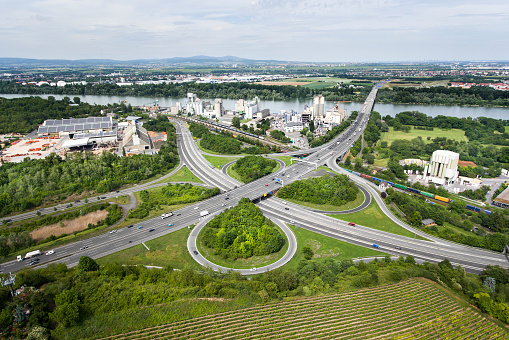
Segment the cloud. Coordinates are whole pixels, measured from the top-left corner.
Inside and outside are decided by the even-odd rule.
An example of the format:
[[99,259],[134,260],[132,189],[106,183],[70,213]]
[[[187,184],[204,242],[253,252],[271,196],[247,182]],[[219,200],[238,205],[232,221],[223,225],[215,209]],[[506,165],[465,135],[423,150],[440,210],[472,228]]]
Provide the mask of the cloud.
[[509,3],[493,0],[478,1],[468,0],[224,0],[209,1],[201,0],[146,0],[142,1],[126,0],[18,0],[0,2],[0,40],[3,56],[39,58],[111,58],[115,59],[160,58],[198,54],[219,56],[230,55],[251,58],[322,61],[405,60],[440,59],[507,59],[509,28],[508,21]]

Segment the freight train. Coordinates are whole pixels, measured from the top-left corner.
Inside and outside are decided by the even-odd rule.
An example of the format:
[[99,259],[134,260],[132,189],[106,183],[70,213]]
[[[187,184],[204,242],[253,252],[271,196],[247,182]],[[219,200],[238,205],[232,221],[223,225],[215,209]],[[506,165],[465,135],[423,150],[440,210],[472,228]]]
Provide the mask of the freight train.
[[[448,198],[433,194],[403,185],[384,180],[368,175],[347,169],[345,170],[357,176],[380,183],[383,182],[393,187],[413,193],[422,195],[427,197],[431,199],[434,199],[441,202],[448,203],[453,202],[453,200]],[[487,215],[491,215],[491,211],[467,204],[465,209],[479,213],[482,212],[486,213]]]

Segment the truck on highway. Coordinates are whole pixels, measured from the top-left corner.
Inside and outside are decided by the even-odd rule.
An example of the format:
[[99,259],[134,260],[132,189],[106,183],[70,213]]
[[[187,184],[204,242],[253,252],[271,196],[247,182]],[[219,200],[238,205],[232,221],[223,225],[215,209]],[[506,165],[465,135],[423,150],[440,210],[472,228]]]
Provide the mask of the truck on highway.
[[42,255],[41,251],[39,250],[34,250],[36,251],[29,252],[23,257],[20,255],[17,256],[17,261],[20,261],[41,255]]
[[161,216],[162,220],[163,219],[173,216],[173,213],[171,212],[167,213],[163,213]]
[[201,212],[200,213],[200,217],[203,217],[209,214],[210,213],[206,210]]

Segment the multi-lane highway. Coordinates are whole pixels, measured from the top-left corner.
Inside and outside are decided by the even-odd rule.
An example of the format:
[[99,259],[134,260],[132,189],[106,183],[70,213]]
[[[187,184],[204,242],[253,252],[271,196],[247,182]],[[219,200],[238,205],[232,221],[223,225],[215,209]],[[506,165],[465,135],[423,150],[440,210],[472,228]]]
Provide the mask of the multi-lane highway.
[[[330,142],[319,147],[307,150],[308,157],[286,168],[282,167],[274,174],[247,184],[242,184],[215,168],[203,158],[190,133],[180,121],[176,121],[181,166],[186,166],[196,175],[206,183],[221,189],[222,194],[180,210],[173,217],[163,220],[159,217],[142,223],[143,228],[138,229],[138,225],[120,230],[115,233],[102,235],[56,249],[54,255],[44,256],[47,260],[41,261],[41,265],[54,261],[64,262],[70,265],[75,265],[82,254],[97,258],[124,249],[133,245],[168,233],[200,221],[200,212],[206,210],[212,215],[235,205],[243,196],[255,200],[267,193],[278,189],[281,185],[272,180],[275,177],[282,178],[284,186],[298,179],[317,165],[324,164],[336,172],[348,174],[336,164],[336,159],[346,153],[365,128],[379,87],[375,86],[364,103],[355,122],[341,134]],[[269,198],[256,201],[264,214],[283,221],[338,239],[370,248],[375,242],[381,251],[396,255],[411,255],[424,261],[437,262],[447,258],[455,265],[461,265],[470,272],[479,273],[487,264],[498,265],[507,268],[508,262],[505,255],[457,244],[429,236],[405,224],[392,215],[380,198],[376,185],[355,176],[351,178],[374,198],[383,211],[398,224],[432,241],[426,241],[409,238],[361,226],[351,226],[345,222],[275,198]],[[27,264],[23,262],[5,264],[4,270],[15,271]],[[194,249],[189,248],[190,254],[194,256]]]

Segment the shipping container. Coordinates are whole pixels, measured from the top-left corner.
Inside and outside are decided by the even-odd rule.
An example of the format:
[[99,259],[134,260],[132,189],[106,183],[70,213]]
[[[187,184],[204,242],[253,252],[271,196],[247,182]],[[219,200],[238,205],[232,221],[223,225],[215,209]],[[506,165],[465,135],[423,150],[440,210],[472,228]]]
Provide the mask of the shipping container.
[[434,198],[435,195],[432,194],[427,192],[421,191],[421,194],[428,197],[433,198]]
[[448,203],[449,202],[449,198],[442,197],[437,195],[434,195],[434,198],[437,200]]
[[393,185],[397,188],[405,190],[407,189],[407,187],[403,185],[395,183],[397,184]]

